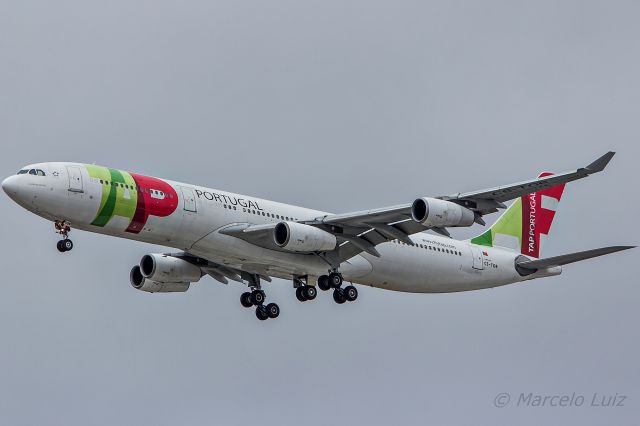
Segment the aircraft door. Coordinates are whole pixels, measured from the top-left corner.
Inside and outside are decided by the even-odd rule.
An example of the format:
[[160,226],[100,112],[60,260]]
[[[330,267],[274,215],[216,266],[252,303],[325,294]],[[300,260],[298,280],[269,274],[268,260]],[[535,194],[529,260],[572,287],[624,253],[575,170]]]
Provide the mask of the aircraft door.
[[184,210],[190,212],[197,212],[196,199],[194,190],[190,188],[180,187],[181,191],[183,195],[184,205]]
[[483,259],[483,255],[481,249],[478,247],[472,245],[470,246],[471,250],[473,259],[473,263],[472,265],[473,269],[479,270],[483,270],[484,268]]
[[83,187],[82,173],[79,166],[68,166],[67,169],[69,181],[69,191],[74,192],[80,193],[84,192]]

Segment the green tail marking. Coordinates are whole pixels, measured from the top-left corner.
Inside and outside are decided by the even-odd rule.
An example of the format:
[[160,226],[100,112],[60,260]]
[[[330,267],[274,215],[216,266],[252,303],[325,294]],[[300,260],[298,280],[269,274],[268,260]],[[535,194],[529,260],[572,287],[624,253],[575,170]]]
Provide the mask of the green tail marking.
[[487,231],[480,235],[469,240],[474,244],[493,247],[496,238],[496,234],[501,234],[517,238],[519,247],[522,241],[522,203],[521,198],[517,198],[514,202]]

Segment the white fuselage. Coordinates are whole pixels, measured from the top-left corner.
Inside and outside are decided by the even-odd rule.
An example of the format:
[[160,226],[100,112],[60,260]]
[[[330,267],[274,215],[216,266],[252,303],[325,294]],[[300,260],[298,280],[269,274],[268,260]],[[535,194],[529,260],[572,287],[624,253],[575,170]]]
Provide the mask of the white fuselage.
[[[169,186],[177,195],[175,210],[166,216],[149,215],[137,233],[127,232],[132,217],[114,214],[106,224],[96,225],[96,216],[105,203],[105,184],[90,173],[85,165],[74,163],[41,163],[24,168],[43,170],[44,176],[25,174],[9,177],[2,186],[12,199],[28,210],[49,220],[68,220],[73,228],[175,248],[217,263],[228,265],[241,270],[260,270],[271,276],[290,279],[295,276],[315,277],[327,273],[328,265],[321,257],[311,254],[290,253],[263,248],[219,231],[235,224],[260,224],[275,223],[284,220],[312,220],[328,213],[203,187],[152,178]],[[345,280],[390,290],[421,293],[462,291],[493,287],[560,273],[560,267],[523,277],[519,275],[514,265],[519,253],[500,248],[479,246],[464,241],[423,233],[412,235],[413,246],[395,241],[377,245],[380,258],[364,253],[356,256],[343,263],[340,268]],[[135,188],[124,186],[118,187],[116,203],[128,203]],[[151,192],[147,199],[147,206],[168,196],[166,189],[161,193],[149,188]],[[127,207],[118,205],[114,209],[125,211]]]

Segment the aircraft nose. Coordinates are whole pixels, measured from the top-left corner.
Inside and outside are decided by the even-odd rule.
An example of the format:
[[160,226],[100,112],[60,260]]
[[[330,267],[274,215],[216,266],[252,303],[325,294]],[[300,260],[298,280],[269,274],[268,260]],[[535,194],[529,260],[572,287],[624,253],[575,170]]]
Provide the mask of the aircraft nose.
[[11,176],[7,178],[2,182],[2,188],[6,194],[10,196],[14,196],[17,194],[18,188],[18,181],[17,183],[18,177],[16,176]]

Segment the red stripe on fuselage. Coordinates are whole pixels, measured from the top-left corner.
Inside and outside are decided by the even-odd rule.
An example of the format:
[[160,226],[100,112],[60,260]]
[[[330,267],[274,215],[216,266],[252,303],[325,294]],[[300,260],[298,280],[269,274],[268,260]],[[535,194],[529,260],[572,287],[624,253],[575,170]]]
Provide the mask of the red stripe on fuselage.
[[[160,179],[131,173],[138,189],[139,187],[136,209],[134,216],[126,232],[135,233],[140,233],[146,224],[149,216],[165,217],[170,215],[177,209],[178,201],[178,197],[176,192],[172,186]],[[153,197],[152,191],[159,191],[164,194],[164,198]]]

